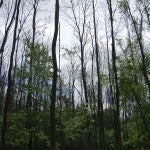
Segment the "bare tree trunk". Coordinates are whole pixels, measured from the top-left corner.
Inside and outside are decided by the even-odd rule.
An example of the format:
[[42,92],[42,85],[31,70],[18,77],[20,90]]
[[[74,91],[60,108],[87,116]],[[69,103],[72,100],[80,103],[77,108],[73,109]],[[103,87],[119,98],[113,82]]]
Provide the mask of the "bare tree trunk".
[[84,90],[84,94],[86,103],[88,104],[88,98],[87,89],[86,76],[86,70],[84,58],[84,48],[81,40],[80,42],[81,46],[80,44],[81,50],[81,66],[82,78]]
[[4,149],[6,141],[6,135],[8,126],[7,122],[8,114],[10,106],[12,94],[12,79],[13,63],[13,59],[16,45],[17,35],[16,37],[17,33],[17,32],[19,17],[19,12],[20,4],[21,0],[18,0],[16,9],[17,9],[15,24],[13,38],[12,50],[11,52],[10,61],[8,73],[8,82],[6,96],[5,104],[3,112],[3,119],[2,126],[1,139],[2,149]]
[[99,130],[100,144],[100,148],[101,150],[105,150],[105,142],[104,127],[103,113],[103,109],[102,94],[102,88],[100,76],[100,72],[99,63],[100,65],[99,56],[99,50],[97,38],[97,29],[96,24],[95,9],[95,5],[94,0],[92,0],[93,11],[93,15],[94,31],[95,46],[96,56],[96,64],[97,74],[98,86],[98,90],[97,88],[98,92],[98,120]]
[[72,91],[72,110],[74,114],[75,111],[75,102],[74,97],[75,85],[75,79],[73,77],[72,82],[72,89],[71,87]]
[[95,130],[94,128],[95,135],[94,137],[95,139],[95,149],[97,150],[98,148],[98,141],[97,136],[98,138],[97,133],[97,117],[96,102],[96,98],[94,84],[94,62],[95,50],[93,49],[95,49],[93,37],[91,33],[91,32],[90,30],[92,45],[92,50],[93,48],[92,52],[92,56],[91,57],[92,60],[91,71],[92,69],[91,74],[91,78],[92,90],[91,94],[92,92],[92,103],[95,105],[91,108],[94,109],[92,111],[94,120],[95,120],[94,126]]
[[113,86],[114,94],[114,98],[113,96],[115,106],[114,115],[114,121],[115,129],[114,127],[115,134],[116,150],[120,150],[122,149],[121,138],[121,132],[120,121],[120,117],[119,96],[120,95],[118,83],[118,77],[117,73],[116,60],[116,52],[115,43],[114,32],[113,19],[112,2],[111,0],[107,0],[108,7],[110,16],[111,30],[112,47],[112,59],[113,75],[114,84]]
[[51,97],[50,114],[50,136],[51,142],[50,149],[52,150],[56,150],[56,136],[55,119],[55,110],[56,94],[57,78],[57,65],[56,50],[56,46],[58,33],[59,17],[59,0],[56,0],[55,9],[55,27],[53,39],[52,44],[52,52],[53,68],[53,75],[52,88]]

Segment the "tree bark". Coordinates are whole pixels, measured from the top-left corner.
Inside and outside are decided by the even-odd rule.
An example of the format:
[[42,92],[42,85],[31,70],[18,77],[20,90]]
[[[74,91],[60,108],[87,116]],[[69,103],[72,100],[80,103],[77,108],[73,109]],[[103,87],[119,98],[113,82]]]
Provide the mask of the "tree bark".
[[99,62],[100,64],[99,57],[99,49],[98,42],[97,37],[98,39],[97,34],[96,20],[95,13],[95,5],[94,0],[92,0],[93,12],[93,16],[94,32],[95,46],[96,62],[97,77],[98,85],[98,90],[97,88],[98,92],[98,122],[99,130],[100,144],[100,148],[101,150],[105,150],[105,142],[104,127],[103,113],[103,109],[102,94],[102,86],[100,77],[100,73]]
[[117,69],[116,62],[116,50],[115,43],[114,30],[113,19],[112,2],[111,0],[107,0],[108,7],[110,16],[111,32],[112,48],[112,60],[113,76],[114,83],[113,87],[114,95],[113,97],[115,106],[114,111],[114,123],[115,129],[114,127],[115,134],[116,150],[120,150],[122,149],[121,138],[121,133],[120,116],[119,95],[120,95],[118,81]]
[[56,132],[55,123],[56,125],[55,120],[55,108],[56,98],[56,94],[57,78],[57,65],[56,50],[56,46],[58,34],[59,17],[59,0],[56,0],[55,9],[55,27],[53,39],[52,44],[52,55],[53,71],[53,76],[51,96],[50,114],[50,136],[51,142],[50,149],[52,150],[56,150]]

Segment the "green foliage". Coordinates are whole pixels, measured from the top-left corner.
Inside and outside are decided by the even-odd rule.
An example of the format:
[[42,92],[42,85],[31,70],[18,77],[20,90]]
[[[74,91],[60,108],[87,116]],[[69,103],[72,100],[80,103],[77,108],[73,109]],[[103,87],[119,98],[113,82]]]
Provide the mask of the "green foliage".
[[107,130],[106,128],[105,133],[105,138],[106,136],[105,140],[106,139],[105,143],[106,141],[106,148],[109,150],[114,150],[114,140],[115,142],[114,134],[114,130],[112,129]]
[[44,133],[44,132],[39,130],[39,131],[36,132],[36,136],[38,140],[39,143],[41,143],[47,147],[51,147],[50,146],[49,136]]
[[[32,43],[28,40],[30,39],[26,39],[25,45],[26,47],[25,61],[22,65],[21,68],[19,67],[16,68],[16,80],[22,79],[24,82],[21,82],[19,86],[25,90],[27,90],[33,93],[36,91],[38,93],[48,94],[48,96],[50,92],[50,88],[48,86],[48,82],[51,80],[52,76],[52,58],[49,56],[48,51],[43,44],[37,43],[36,43],[33,48]],[[28,84],[28,81],[31,77],[32,81],[30,84]],[[43,87],[40,87],[41,86]]]
[[[120,92],[122,99],[122,104],[129,102],[129,101],[132,102],[132,103],[137,101],[139,99],[141,100],[146,98],[147,89],[146,89],[144,84],[143,83],[143,76],[140,70],[140,63],[138,59],[135,56],[131,55],[123,61],[120,62],[119,73],[120,91]],[[137,98],[138,96],[138,99]]]
[[[125,113],[126,111],[126,118],[123,118],[124,121],[125,119],[125,123],[123,123],[123,133],[126,133],[125,137],[126,137],[123,141],[123,143],[125,147],[129,147],[132,149],[137,149],[140,147],[144,147],[148,142],[148,138],[149,134],[146,129],[150,130],[149,121],[149,115],[150,113],[148,109],[149,105],[147,102],[148,102],[148,98],[147,93],[148,95],[148,89],[146,85],[145,84],[143,75],[141,71],[141,63],[139,58],[134,53],[130,55],[125,59],[120,61],[119,74],[120,93],[121,101],[121,108]],[[146,58],[146,62],[148,61]],[[147,62],[147,66],[149,65]]]
[[145,145],[143,144],[145,136],[145,133],[143,132],[141,132],[142,130],[141,126],[141,122],[140,118],[137,122],[133,121],[128,122],[124,128],[123,129],[124,131],[122,132],[126,132],[127,136],[126,140],[123,141],[123,145],[126,146],[128,146],[132,148],[133,149],[138,149],[140,145],[141,146]]
[[[33,110],[31,111],[30,109],[30,112],[25,111],[27,112],[22,111],[15,113],[10,113],[9,116],[9,126],[6,138],[6,143],[12,146],[20,146],[29,144],[30,135],[31,133],[33,137],[40,145],[44,145],[48,147],[49,147],[50,143],[49,138],[49,134],[48,130],[50,126],[49,119],[49,111],[44,111],[38,112]],[[29,121],[28,115],[31,115],[30,118],[32,121],[32,127],[30,130],[27,128],[27,124]],[[32,120],[31,118],[32,116]]]
[[[94,120],[92,118],[91,114],[85,108],[83,111],[83,106],[82,108],[76,109],[74,113],[73,113],[69,110],[68,109],[64,109],[61,113],[61,115],[57,114],[58,115],[57,122],[57,135],[59,140],[61,141],[63,136],[64,136],[65,140],[65,146],[69,146],[71,148],[72,146],[72,149],[76,147],[76,148],[80,148],[79,145],[82,144],[87,141],[87,138],[89,134],[93,134],[93,130]],[[63,135],[62,134],[62,129],[63,131]]]
[[28,144],[29,140],[29,131],[28,133],[27,129],[23,128],[20,129],[16,126],[11,126],[10,128],[9,126],[7,137],[7,141],[6,141],[8,144],[18,146],[19,145]]
[[27,144],[29,141],[29,133],[25,127],[26,116],[24,112],[20,112],[18,113],[13,113],[9,114],[9,126],[7,136],[7,143],[11,144],[12,145],[20,145]]
[[102,86],[106,87],[104,86],[108,85],[109,81],[108,76],[104,74],[103,74],[99,77],[101,78]]
[[66,136],[68,141],[78,141],[83,138],[82,137],[82,136],[88,133],[90,129],[90,128],[87,127],[87,124],[89,124],[88,121],[89,121],[88,116],[89,115],[85,114],[84,115],[79,112],[74,116],[74,117],[69,120],[65,122],[65,130],[64,128],[65,134]]
[[118,1],[119,5],[119,9],[120,8],[122,12],[126,14],[128,11],[128,5],[125,0],[120,0]]
[[49,132],[50,124],[49,117],[50,115],[48,110],[38,111],[33,110],[29,110],[25,112],[27,112],[28,119],[27,120],[28,122],[26,123],[30,122],[32,124],[32,128],[30,130],[29,128],[29,133],[32,134],[32,135],[36,141],[42,145],[46,145],[44,146],[49,147],[50,145],[49,136]]

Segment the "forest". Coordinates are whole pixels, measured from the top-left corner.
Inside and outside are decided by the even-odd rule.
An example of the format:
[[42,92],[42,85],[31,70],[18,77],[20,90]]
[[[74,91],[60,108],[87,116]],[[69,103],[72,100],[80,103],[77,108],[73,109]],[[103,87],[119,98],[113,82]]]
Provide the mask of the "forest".
[[0,0],[0,149],[3,150],[150,150],[150,46],[150,0]]

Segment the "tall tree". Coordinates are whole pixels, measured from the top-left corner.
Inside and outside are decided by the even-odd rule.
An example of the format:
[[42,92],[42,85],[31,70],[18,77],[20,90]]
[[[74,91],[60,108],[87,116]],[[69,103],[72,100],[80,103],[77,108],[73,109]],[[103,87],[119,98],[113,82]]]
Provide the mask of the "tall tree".
[[[146,59],[145,45],[144,42],[146,43],[146,42],[143,37],[144,32],[144,23],[142,22],[147,19],[149,25],[149,12],[147,15],[147,11],[149,7],[145,5],[145,2],[139,1],[139,2],[136,6],[138,17],[135,17],[135,14],[132,13],[132,7],[130,6],[130,2],[127,0],[123,0],[122,3],[124,7],[121,8],[125,11],[123,11],[127,18],[128,19],[130,20],[134,33],[136,37],[136,40],[138,44],[138,48],[137,48],[140,52],[141,57],[140,61],[141,61],[140,65],[140,69],[143,75],[146,86],[147,84],[148,90],[148,101],[150,101],[150,86],[149,71]],[[141,117],[143,121],[143,126],[144,124],[145,131],[148,131],[149,129],[147,122],[144,115],[141,114],[143,114],[142,110],[140,106],[140,103],[138,103],[138,105]],[[147,137],[149,141],[150,139],[150,135],[149,132]],[[146,19],[144,17],[144,13],[145,11],[146,15]],[[147,148],[149,147],[149,144],[146,144]],[[143,10],[140,9],[142,8],[144,8],[144,11]],[[139,100],[138,96],[137,99],[138,100]],[[143,7],[142,6],[143,4]]]
[[[9,33],[15,19],[15,15],[17,10],[17,2],[19,1],[16,0],[15,2],[15,6],[13,12],[10,12],[12,11],[8,9],[6,21],[6,24],[4,36],[2,42],[2,44],[0,48],[0,73],[0,75],[2,70],[1,69],[2,69],[3,57],[4,50],[6,43],[7,42]],[[12,14],[11,18],[8,17],[10,17],[10,13],[12,13]],[[11,8],[13,5],[12,3],[12,5]],[[10,21],[8,20],[10,19]]]
[[36,31],[36,23],[37,9],[39,2],[39,0],[34,0],[33,5],[33,11],[32,26],[32,41],[30,45],[29,46],[31,54],[30,57],[29,72],[30,72],[29,76],[28,85],[28,91],[27,96],[26,107],[28,111],[29,109],[28,116],[28,120],[27,127],[29,130],[30,137],[29,138],[29,144],[28,146],[29,150],[32,149],[33,143],[33,138],[31,129],[32,127],[32,122],[31,117],[32,119],[30,112],[29,114],[31,107],[32,109],[33,104],[32,99],[33,92],[32,94],[33,77],[32,66],[33,68],[33,57],[34,57],[33,55],[35,47],[35,43]]
[[110,17],[111,33],[111,40],[112,44],[111,42],[112,48],[112,62],[113,76],[112,74],[113,82],[113,91],[114,93],[113,98],[115,108],[114,106],[113,110],[114,108],[114,126],[115,126],[114,128],[115,134],[116,150],[120,150],[122,149],[121,138],[121,133],[120,116],[120,105],[119,101],[120,102],[119,98],[120,94],[119,90],[118,79],[117,69],[116,62],[116,50],[115,43],[114,30],[114,26],[113,19],[114,21],[113,15],[112,0],[107,0],[107,3]]
[[141,11],[140,14],[140,18],[141,16],[139,23],[139,28],[136,21],[134,18],[133,14],[132,14],[130,6],[128,1],[126,0],[125,1],[127,8],[128,12],[127,12],[131,19],[131,22],[133,26],[134,31],[135,29],[136,38],[137,36],[137,41],[139,45],[141,56],[141,62],[142,60],[141,68],[145,81],[146,85],[147,84],[149,91],[149,102],[150,100],[150,83],[148,70],[146,66],[146,62],[145,58],[146,59],[144,50],[143,37],[143,15]]
[[93,16],[94,32],[95,48],[96,59],[96,63],[97,77],[98,85],[97,89],[98,97],[98,121],[99,129],[100,145],[100,149],[103,150],[105,149],[105,140],[104,127],[103,112],[103,108],[102,93],[101,75],[100,74],[100,67],[99,52],[98,40],[97,37],[98,39],[97,32],[96,18],[95,11],[95,2],[96,1],[92,0],[93,12]]
[[[80,45],[80,49],[81,57],[80,55],[81,65],[81,71],[83,86],[84,91],[84,95],[86,103],[88,103],[88,97],[87,84],[86,73],[85,56],[85,47],[87,40],[87,34],[85,32],[87,15],[87,11],[89,7],[90,2],[89,0],[87,1],[81,0],[81,4],[78,4],[79,2],[78,0],[77,4],[78,5],[80,5],[81,5],[82,9],[82,14],[83,19],[81,22],[80,14],[81,16],[80,12],[81,13],[79,10],[79,18],[78,17],[76,14],[76,10],[75,8],[76,4],[73,0],[70,0],[72,12],[73,14],[73,16],[75,27],[74,26],[76,33],[77,31],[77,36],[79,40]],[[80,6],[79,7],[80,10]]]
[[13,38],[12,48],[11,53],[9,66],[8,73],[8,84],[6,95],[5,104],[3,112],[3,119],[2,126],[1,139],[2,149],[4,149],[6,141],[6,136],[8,125],[8,113],[10,109],[11,98],[12,94],[12,85],[13,87],[12,83],[13,85],[12,81],[13,61],[14,54],[16,45],[17,37],[18,22],[19,20],[19,12],[21,0],[18,0],[17,2],[16,13],[16,17],[14,29]]
[[50,144],[51,150],[55,150],[56,148],[56,132],[55,123],[56,125],[55,118],[55,110],[56,96],[56,92],[57,88],[56,90],[57,82],[57,64],[56,51],[56,47],[59,27],[58,28],[59,24],[59,0],[56,0],[55,9],[55,27],[53,39],[52,44],[52,56],[53,70],[53,74],[52,87],[51,96],[50,113],[50,132],[51,146]]

